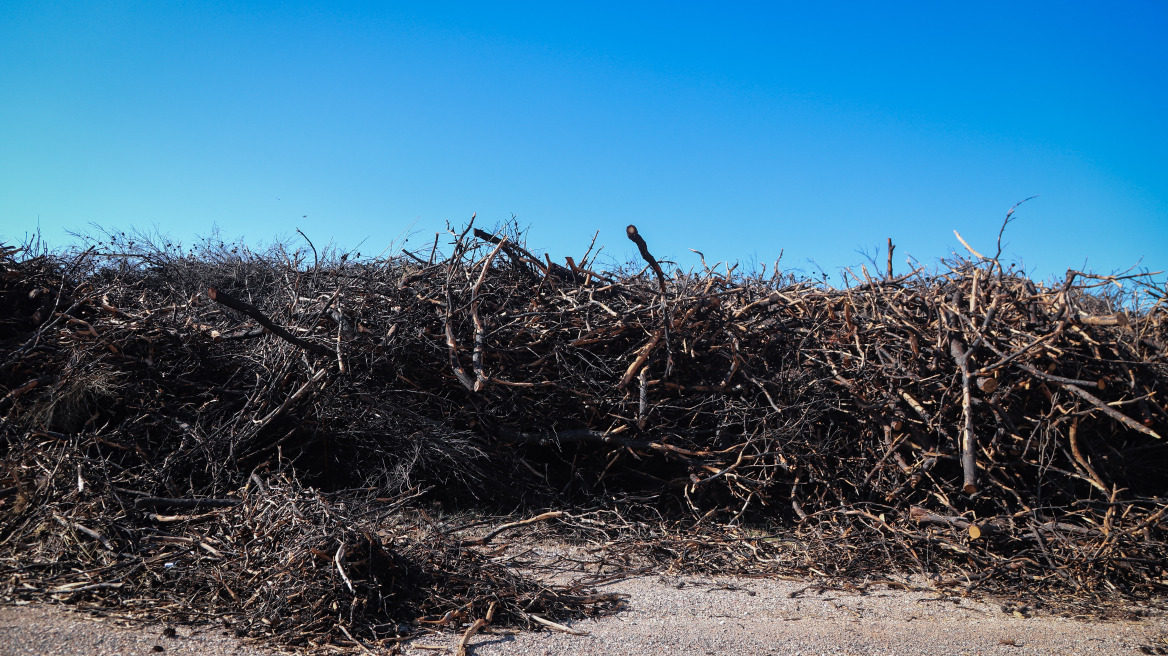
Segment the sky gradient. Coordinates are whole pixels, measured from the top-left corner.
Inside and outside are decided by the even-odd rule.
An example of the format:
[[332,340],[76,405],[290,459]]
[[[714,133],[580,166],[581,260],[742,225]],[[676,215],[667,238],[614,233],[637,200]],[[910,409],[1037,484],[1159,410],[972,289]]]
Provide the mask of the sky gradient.
[[376,255],[393,243],[424,249],[448,221],[461,226],[475,212],[487,230],[515,216],[534,250],[580,258],[595,231],[611,262],[636,258],[624,225],[636,223],[657,258],[694,267],[698,248],[710,262],[772,263],[813,274],[882,259],[885,238],[894,239],[898,272],[910,255],[927,264],[961,248],[952,231],[989,253],[1007,209],[1030,195],[1007,231],[1004,255],[1041,280],[1077,267],[1107,273],[1139,264],[1156,271],[1168,267],[1168,3],[844,3],[592,3],[571,7],[557,3],[468,3],[58,2],[17,0],[0,4],[0,241],[19,242],[38,228],[51,245],[65,245],[70,231],[152,229],[186,242],[213,231],[257,245],[299,235]]

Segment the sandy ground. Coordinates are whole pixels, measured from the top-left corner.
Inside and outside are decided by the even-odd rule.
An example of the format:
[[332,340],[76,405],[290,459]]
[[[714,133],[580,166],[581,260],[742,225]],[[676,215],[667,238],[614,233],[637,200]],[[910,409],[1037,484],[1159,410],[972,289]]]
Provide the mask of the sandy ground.
[[235,638],[228,636],[220,627],[174,627],[175,633],[171,637],[163,625],[128,624],[108,618],[97,619],[63,606],[31,605],[27,606],[0,606],[0,656],[61,656],[122,656],[164,654],[179,654],[185,656],[269,656],[280,652],[247,645]]
[[[648,576],[620,581],[603,589],[629,595],[627,610],[610,617],[572,623],[572,628],[588,635],[571,635],[549,631],[534,633],[484,632],[472,638],[470,653],[482,656],[526,655],[567,656],[571,655],[748,654],[752,656],[830,654],[998,654],[1016,656],[1035,654],[1168,654],[1168,617],[1163,610],[1144,609],[1144,617],[1128,621],[1090,622],[1004,611],[1001,604],[927,593],[880,589],[861,593],[824,590],[800,582],[712,577],[675,578]],[[169,638],[161,625],[121,626],[111,620],[94,620],[59,606],[0,606],[0,654],[11,656],[71,654],[122,655],[165,653],[218,656],[267,656],[281,652],[241,642],[219,628],[181,627]],[[459,636],[440,634],[419,639],[404,647],[404,654],[451,654]]]

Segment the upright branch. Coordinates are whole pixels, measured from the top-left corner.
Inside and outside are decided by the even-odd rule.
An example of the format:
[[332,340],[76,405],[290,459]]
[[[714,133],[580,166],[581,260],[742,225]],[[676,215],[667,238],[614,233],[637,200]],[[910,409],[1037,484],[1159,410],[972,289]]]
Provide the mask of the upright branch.
[[479,291],[482,286],[492,262],[499,251],[508,242],[505,236],[499,242],[485,260],[478,278],[472,290],[471,310],[475,328],[475,345],[472,357],[472,363],[475,373],[475,380],[472,391],[478,392],[482,390],[488,379],[484,372],[482,363],[485,337],[484,324],[479,313],[479,306],[480,302]]
[[670,344],[670,331],[667,300],[667,290],[664,273],[658,262],[649,251],[646,243],[639,233],[635,225],[629,224],[626,229],[627,237],[636,244],[642,257],[653,270],[658,279],[661,296],[663,331],[666,344],[666,366],[665,375],[668,377],[672,369],[672,350]]
[[445,313],[442,312],[441,305],[437,305],[436,309],[444,321],[444,330],[449,359],[453,372],[460,383],[468,390],[473,392],[478,391],[475,379],[469,376],[461,363],[460,352],[453,328],[454,302],[451,288],[454,276],[458,268],[455,263],[460,263],[465,249],[464,238],[469,227],[455,239],[455,249],[447,265],[446,279],[444,287],[445,299]]
[[951,356],[958,367],[961,377],[961,402],[963,421],[960,435],[961,457],[961,462],[963,473],[963,491],[970,495],[978,491],[977,483],[976,464],[977,438],[973,426],[973,418],[969,358],[973,353],[973,349],[967,349],[960,338],[951,335],[949,343]]
[[1038,197],[1035,195],[1024,199],[1018,202],[1009,209],[999,230],[996,243],[997,249],[995,256],[992,258],[997,268],[999,275],[1003,272],[999,260],[1002,252],[1002,237],[1006,228],[1016,217],[1014,217],[1015,210],[1024,203]]

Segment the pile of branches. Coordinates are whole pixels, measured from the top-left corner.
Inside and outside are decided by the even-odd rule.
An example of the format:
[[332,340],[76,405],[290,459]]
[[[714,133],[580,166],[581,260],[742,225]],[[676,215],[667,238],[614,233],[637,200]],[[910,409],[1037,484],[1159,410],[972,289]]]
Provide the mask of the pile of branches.
[[838,289],[779,270],[743,273],[730,266],[666,272],[633,226],[628,229],[646,264],[599,267],[593,249],[562,264],[531,254],[515,231],[490,233],[467,226],[440,248],[379,258],[278,245],[263,252],[214,241],[192,248],[115,234],[80,253],[34,256],[7,248],[0,263],[0,516],[0,555],[9,597],[34,594],[163,596],[191,611],[210,604],[253,632],[296,623],[295,639],[386,640],[426,617],[527,617],[609,609],[614,600],[582,589],[548,589],[484,558],[477,545],[427,521],[424,503],[490,510],[613,509],[661,519],[660,557],[681,567],[710,562],[723,571],[764,573],[780,567],[839,576],[908,568],[963,587],[1096,597],[1149,595],[1164,590],[1168,412],[1162,399],[1168,382],[1164,288],[1151,274],[1100,276],[1075,271],[1048,286],[975,251],[930,270],[895,273],[867,271]]

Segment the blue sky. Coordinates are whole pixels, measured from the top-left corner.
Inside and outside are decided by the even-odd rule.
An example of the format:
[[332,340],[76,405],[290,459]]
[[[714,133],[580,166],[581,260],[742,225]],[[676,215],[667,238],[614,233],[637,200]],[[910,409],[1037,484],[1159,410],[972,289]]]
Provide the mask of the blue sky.
[[954,229],[979,250],[990,251],[1007,208],[1030,195],[1007,232],[1005,254],[1040,279],[1082,266],[1105,273],[1140,263],[1155,270],[1168,263],[1168,3],[680,3],[468,3],[58,2],[13,0],[0,4],[0,241],[17,242],[37,228],[55,246],[94,223],[112,229],[155,229],[184,241],[219,230],[253,244],[296,236],[297,227],[314,239],[376,254],[396,240],[421,249],[449,221],[460,225],[476,211],[483,228],[517,217],[533,249],[580,258],[597,229],[608,257],[620,262],[637,257],[623,226],[635,222],[657,256],[692,267],[697,248],[711,261],[771,262],[783,252],[783,266],[813,273],[882,259],[885,238],[893,237],[898,272],[908,254],[928,264],[960,247]]

